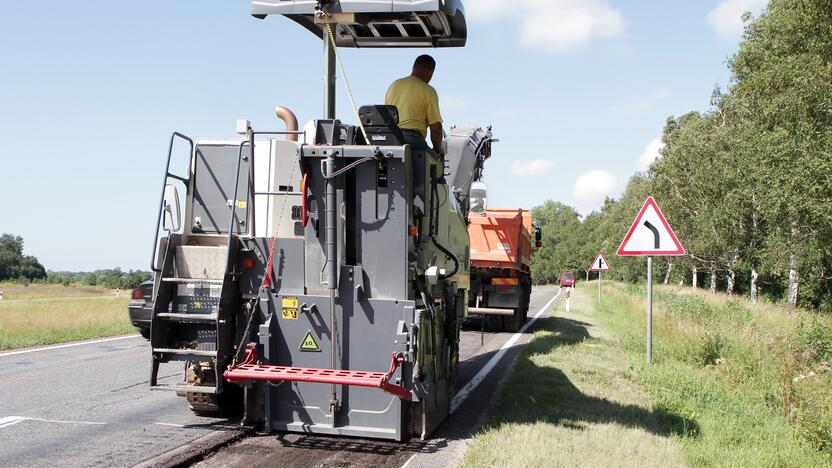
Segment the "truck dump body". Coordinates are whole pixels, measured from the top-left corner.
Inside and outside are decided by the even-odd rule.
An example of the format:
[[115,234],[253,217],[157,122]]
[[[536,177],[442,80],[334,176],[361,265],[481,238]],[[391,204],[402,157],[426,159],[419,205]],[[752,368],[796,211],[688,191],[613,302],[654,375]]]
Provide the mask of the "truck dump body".
[[538,230],[533,226],[531,213],[527,210],[519,209],[487,209],[480,213],[470,213],[468,230],[471,247],[471,273],[469,303],[469,312],[473,315],[482,315],[491,328],[513,331],[517,331],[525,321],[530,299],[531,285],[531,261],[532,235],[538,236]]
[[484,215],[471,214],[469,218],[470,222],[468,229],[471,245],[471,267],[490,268],[504,268],[530,272],[531,260],[531,243],[532,221],[531,214],[528,210],[508,209],[487,209]]

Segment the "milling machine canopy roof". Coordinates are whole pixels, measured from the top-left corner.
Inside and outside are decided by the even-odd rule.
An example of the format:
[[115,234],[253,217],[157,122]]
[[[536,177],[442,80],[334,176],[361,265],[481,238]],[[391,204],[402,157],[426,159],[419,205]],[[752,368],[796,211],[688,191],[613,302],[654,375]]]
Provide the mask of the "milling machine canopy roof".
[[335,34],[338,47],[366,47],[389,48],[424,47],[462,47],[466,44],[467,32],[464,9],[460,0],[253,0],[251,14],[262,19],[270,15],[283,15],[321,37],[326,23],[315,15],[320,10],[327,13],[332,22],[337,23]]

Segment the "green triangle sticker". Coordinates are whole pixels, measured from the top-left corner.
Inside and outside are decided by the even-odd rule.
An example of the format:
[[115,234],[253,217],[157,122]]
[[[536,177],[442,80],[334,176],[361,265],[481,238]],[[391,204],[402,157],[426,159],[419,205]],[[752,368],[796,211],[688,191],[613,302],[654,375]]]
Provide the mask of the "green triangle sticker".
[[313,335],[311,331],[308,331],[301,343],[299,349],[300,351],[309,352],[320,352],[321,350]]

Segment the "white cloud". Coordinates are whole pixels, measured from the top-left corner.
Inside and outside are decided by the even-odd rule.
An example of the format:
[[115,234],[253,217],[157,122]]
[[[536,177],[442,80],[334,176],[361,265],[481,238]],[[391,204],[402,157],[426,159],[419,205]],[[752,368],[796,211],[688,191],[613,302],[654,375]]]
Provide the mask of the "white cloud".
[[743,31],[742,15],[746,12],[759,13],[766,5],[769,0],[721,0],[717,6],[706,15],[707,22],[723,37],[733,39],[739,37]]
[[667,98],[672,94],[668,88],[661,88],[649,94],[638,97],[626,102],[611,105],[609,109],[609,113],[614,116],[635,116],[651,112],[655,110],[658,102]]
[[659,137],[650,141],[643,152],[638,161],[638,169],[641,171],[645,171],[649,169],[650,165],[661,157],[660,151],[664,148],[664,144]]
[[521,44],[542,49],[549,52],[564,52],[573,50],[587,44],[595,37],[606,38],[620,36],[623,32],[625,23],[621,12],[609,6],[605,0],[467,0],[466,11],[472,20],[489,21],[513,19],[517,21],[519,28],[519,40]]
[[573,192],[573,197],[582,207],[591,209],[600,206],[604,201],[607,196],[611,196],[617,187],[617,181],[614,175],[610,172],[599,170],[594,170],[583,174],[576,181]]
[[518,176],[534,176],[548,174],[556,165],[555,161],[544,159],[533,159],[535,160],[516,162],[512,163],[511,168],[511,174]]

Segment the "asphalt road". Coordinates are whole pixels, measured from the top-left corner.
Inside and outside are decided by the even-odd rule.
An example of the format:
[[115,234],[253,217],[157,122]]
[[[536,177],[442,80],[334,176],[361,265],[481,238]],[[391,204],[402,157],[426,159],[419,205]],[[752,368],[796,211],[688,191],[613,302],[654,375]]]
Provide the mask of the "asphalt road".
[[[170,392],[151,392],[148,387],[150,356],[148,341],[138,336],[68,347],[46,348],[20,354],[0,353],[0,466],[127,466],[186,443],[211,431],[229,427],[223,420],[196,417],[188,410],[185,400]],[[181,380],[181,364],[168,364],[160,373],[169,384]]]
[[[0,352],[0,466],[131,466],[213,432],[236,428],[234,421],[196,417],[187,409],[186,401],[169,392],[151,392],[148,388],[150,356],[147,341],[137,336],[65,346],[49,347],[19,352]],[[447,464],[449,458],[459,457],[465,446],[459,443],[478,427],[485,407],[491,402],[498,382],[506,373],[520,349],[530,338],[531,328],[515,338],[511,333],[486,333],[481,346],[478,319],[471,319],[462,335],[459,383],[464,387],[504,347],[501,357],[481,384],[457,401],[458,409],[429,441],[403,445],[305,436],[267,436],[251,437],[220,451],[203,462],[207,466],[251,465],[258,466],[316,465],[321,466],[367,465],[382,466],[434,466]],[[530,317],[555,297],[557,290],[551,287],[533,290]],[[173,383],[181,379],[181,363],[170,363],[161,369],[162,382]]]

